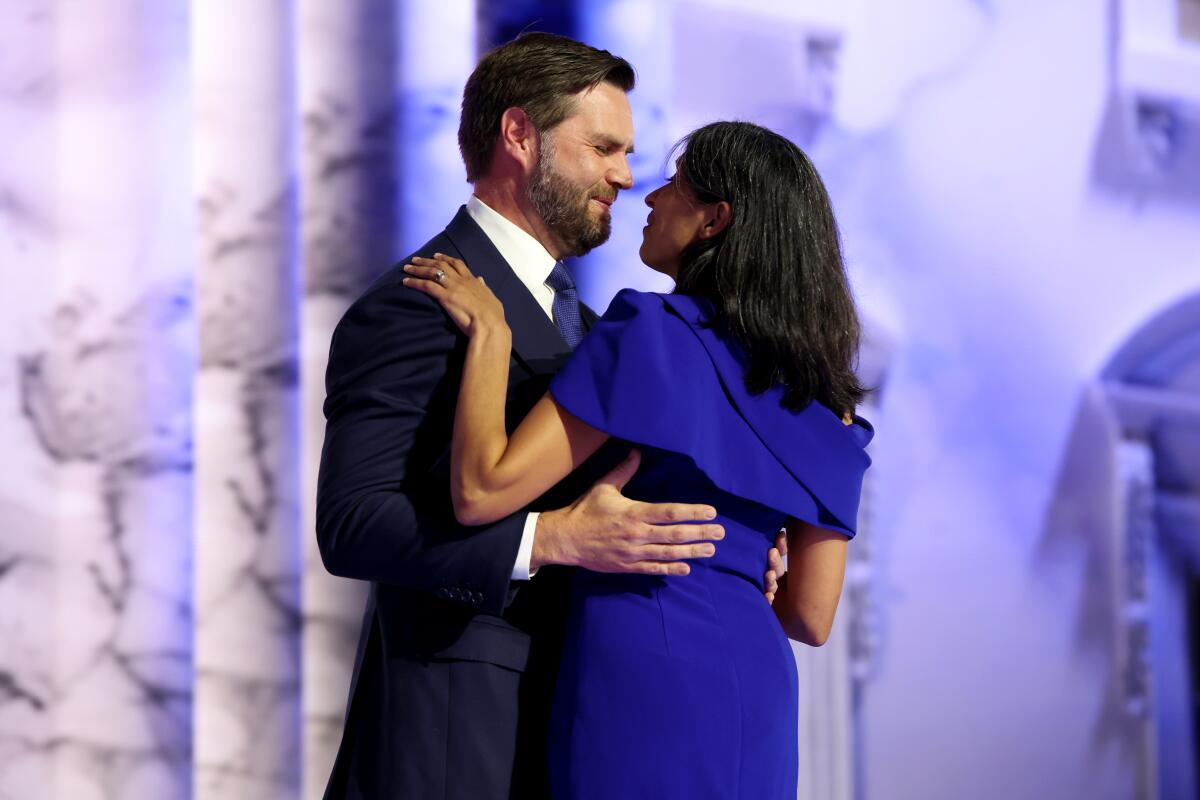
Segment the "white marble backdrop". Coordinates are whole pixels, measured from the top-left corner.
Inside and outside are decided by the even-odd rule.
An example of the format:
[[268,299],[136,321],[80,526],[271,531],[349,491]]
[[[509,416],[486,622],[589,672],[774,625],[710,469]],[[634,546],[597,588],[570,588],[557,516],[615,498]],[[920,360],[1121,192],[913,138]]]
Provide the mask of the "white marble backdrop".
[[212,0],[192,5],[193,133],[199,252],[196,288],[200,348],[195,397],[196,503],[196,627],[195,796],[201,798],[295,797],[300,787],[300,567],[297,417],[297,310],[299,275],[294,233],[296,224],[294,67],[291,9],[288,4]]
[[0,798],[89,798],[182,797],[189,794],[192,736],[191,387],[195,350],[190,285],[194,265],[189,186],[188,13],[183,3],[108,2],[102,11],[85,4],[26,0],[3,5],[0,16],[0,118],[5,148],[0,164],[0,262],[3,272],[0,324],[0,444],[5,454],[0,514]]
[[331,329],[348,302],[405,250],[440,229],[468,194],[454,141],[459,93],[476,57],[476,4],[463,0],[411,7],[384,0],[237,3],[17,1],[0,5],[0,271],[0,444],[5,454],[0,511],[0,798],[320,798],[338,741],[364,597],[362,586],[326,575],[314,547],[312,498],[322,434],[323,375]]
[[[305,189],[300,198],[300,233],[305,272],[301,310],[301,417],[303,480],[302,530],[314,530],[316,475],[323,433],[324,371],[333,327],[351,299],[382,267],[380,253],[394,253],[396,176],[392,147],[395,125],[394,93],[391,73],[374,65],[391,63],[395,56],[393,13],[388,3],[329,3],[324,0],[301,0],[297,15],[298,104],[301,116],[300,176]],[[367,585],[332,577],[322,567],[314,536],[303,538],[303,732],[305,797],[320,798],[338,745]],[[362,60],[361,53],[371,53],[371,62]]]
[[305,276],[301,308],[301,435],[303,451],[303,672],[304,797],[320,798],[339,742],[365,597],[365,584],[334,578],[323,569],[313,536],[315,485],[323,433],[324,375],[332,329],[349,302],[382,270],[440,230],[470,194],[455,142],[461,89],[476,61],[475,3],[470,0],[445,0],[437,4],[397,4],[384,0],[337,3],[301,0],[297,10],[298,106],[301,114],[300,171],[301,246]]
[[[344,308],[378,273],[442,228],[469,193],[455,143],[461,89],[481,46],[498,42],[489,13],[511,25],[523,8],[469,0],[405,3],[388,0],[229,0],[87,3],[82,0],[8,0],[0,5],[0,437],[5,459],[0,489],[0,798],[320,798],[338,742],[366,587],[325,574],[315,547],[313,496],[323,428],[323,378],[330,334]],[[662,177],[668,145],[693,124],[727,114],[717,101],[693,102],[697,30],[719,42],[731,1],[577,0],[567,13],[581,37],[631,59],[640,75],[632,101],[637,129],[636,186],[617,204],[613,240],[578,269],[585,296],[601,308],[619,286],[666,288],[635,262],[646,192]],[[811,126],[812,104],[803,81],[779,109]],[[531,2],[530,27],[542,16],[563,11],[557,4]],[[726,100],[748,100],[740,78]]]

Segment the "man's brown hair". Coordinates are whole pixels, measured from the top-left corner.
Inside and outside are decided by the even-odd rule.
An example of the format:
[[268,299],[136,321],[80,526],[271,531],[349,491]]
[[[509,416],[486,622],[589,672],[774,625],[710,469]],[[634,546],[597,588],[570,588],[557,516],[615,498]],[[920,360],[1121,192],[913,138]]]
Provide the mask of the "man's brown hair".
[[541,134],[549,131],[573,113],[575,104],[573,95],[606,81],[628,93],[635,85],[635,72],[627,61],[610,53],[562,36],[539,32],[525,34],[488,52],[481,60],[469,78],[464,89],[458,139],[469,182],[473,182],[487,172],[495,149],[501,116],[510,107],[521,107]]

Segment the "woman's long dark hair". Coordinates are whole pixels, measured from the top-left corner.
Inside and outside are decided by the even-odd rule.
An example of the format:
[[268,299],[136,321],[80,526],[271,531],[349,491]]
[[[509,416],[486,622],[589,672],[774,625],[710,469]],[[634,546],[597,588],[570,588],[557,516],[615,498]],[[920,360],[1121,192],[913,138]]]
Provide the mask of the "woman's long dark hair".
[[811,162],[796,145],[770,130],[745,122],[716,122],[697,129],[680,141],[675,179],[705,203],[728,201],[733,219],[721,234],[695,245],[684,253],[675,291],[712,300],[717,310],[716,324],[724,324],[750,357],[744,383],[753,395],[780,384],[785,388],[783,405],[798,411],[815,399],[840,415],[855,409],[865,393],[854,372],[860,337],[860,326],[845,271],[837,227],[825,187]]

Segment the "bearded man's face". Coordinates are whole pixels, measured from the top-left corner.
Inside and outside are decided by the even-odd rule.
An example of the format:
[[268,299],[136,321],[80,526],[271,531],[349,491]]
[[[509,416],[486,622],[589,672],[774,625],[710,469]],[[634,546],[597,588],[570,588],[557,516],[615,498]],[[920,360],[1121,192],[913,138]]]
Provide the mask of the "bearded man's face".
[[530,202],[549,228],[565,245],[567,255],[577,256],[585,254],[607,240],[611,232],[611,214],[609,207],[616,197],[617,190],[602,179],[585,183],[573,180],[558,169],[556,162],[557,153],[554,134],[551,132],[540,136],[538,159],[528,190]]

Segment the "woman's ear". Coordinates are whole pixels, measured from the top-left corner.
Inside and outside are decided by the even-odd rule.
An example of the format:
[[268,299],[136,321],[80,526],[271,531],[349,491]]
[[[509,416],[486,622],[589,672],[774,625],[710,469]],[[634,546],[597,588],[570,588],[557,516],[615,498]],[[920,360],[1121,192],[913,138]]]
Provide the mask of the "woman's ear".
[[723,232],[730,223],[732,215],[731,205],[726,201],[721,200],[708,206],[708,213],[699,232],[699,237],[702,241],[716,236]]
[[500,146],[509,156],[523,165],[528,172],[536,165],[538,140],[537,131],[523,108],[513,106],[505,110],[500,118]]

